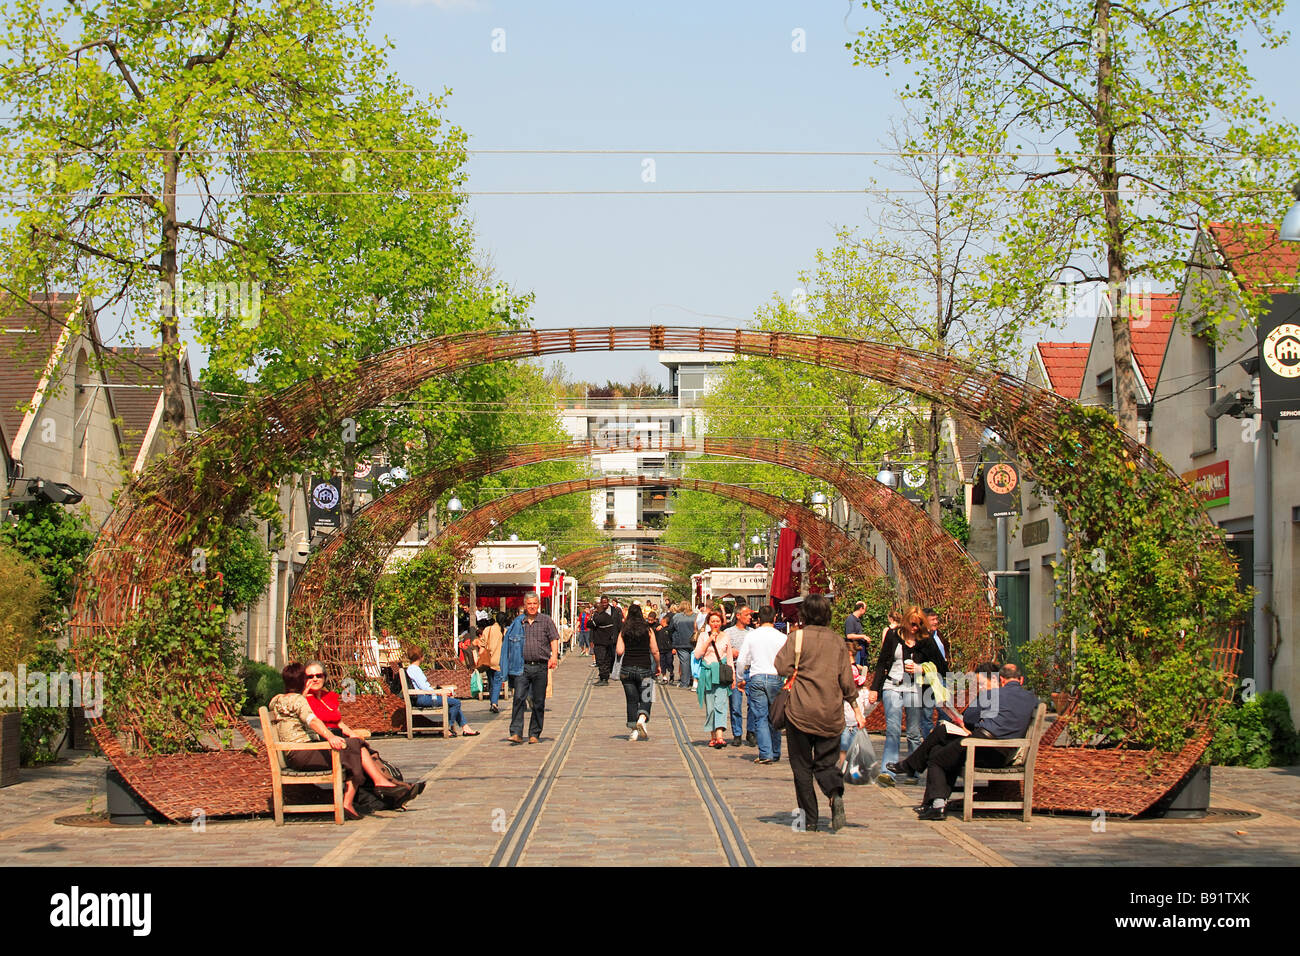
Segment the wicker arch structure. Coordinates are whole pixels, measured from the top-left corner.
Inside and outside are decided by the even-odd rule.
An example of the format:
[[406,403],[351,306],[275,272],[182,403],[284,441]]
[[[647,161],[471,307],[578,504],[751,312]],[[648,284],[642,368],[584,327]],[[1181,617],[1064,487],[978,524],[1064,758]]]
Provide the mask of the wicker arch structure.
[[[841,529],[809,509],[764,492],[740,486],[704,480],[626,476],[609,476],[548,484],[504,496],[470,511],[431,540],[429,547],[449,546],[461,560],[497,525],[529,507],[560,496],[621,487],[665,486],[686,488],[736,500],[783,520],[798,532],[811,549],[822,555],[830,572],[856,582],[882,576],[884,572],[873,555]],[[352,675],[363,682],[365,671],[379,666],[373,657],[368,628],[361,637],[348,622],[369,619],[369,599],[361,602],[360,610],[338,618],[342,625],[338,630],[323,629],[324,639],[317,647],[299,643],[294,651],[301,659],[316,658],[325,663],[333,675]],[[355,694],[355,699],[343,707],[348,725],[381,733],[395,728],[403,706],[401,700],[386,691]],[[440,669],[429,676],[448,684],[456,680],[457,672]],[[455,658],[451,647],[434,647],[428,657],[435,659]],[[467,693],[468,672],[461,672],[460,694]]]
[[[1049,498],[1086,489],[1087,469],[1044,482],[1035,465],[1051,458],[1054,435],[1064,421],[1074,429],[1085,458],[1099,427],[1067,399],[1002,372],[894,345],[811,334],[652,326],[495,331],[444,336],[395,348],[364,360],[346,374],[314,377],[234,412],[137,478],[120,494],[90,556],[74,602],[71,625],[73,658],[79,670],[97,671],[103,646],[116,648],[119,628],[138,615],[141,603],[157,583],[173,578],[190,562],[190,547],[201,543],[206,522],[235,520],[288,473],[305,445],[347,417],[437,376],[484,364],[553,354],[629,350],[720,352],[800,362],[860,375],[934,401],[999,432],[1020,454],[1026,473]],[[187,820],[190,807],[203,806],[211,816],[247,812],[266,787],[255,786],[252,793],[237,782],[251,778],[241,767],[265,765],[260,740],[248,740],[256,755],[235,750],[157,757],[133,708],[149,705],[146,700],[112,712],[115,725],[134,734],[134,750],[130,753],[102,717],[91,726],[100,748],[135,791],[169,817]],[[1147,759],[1131,754],[1129,772],[1120,773],[1108,754],[1095,752],[1075,758],[1075,786],[1064,780],[1061,792],[1077,797],[1044,804],[1085,811],[1099,806],[1120,813],[1138,813],[1169,789],[1168,773],[1149,774]],[[1165,463],[1126,435],[1121,440],[1132,465],[1179,481]],[[179,688],[234,723],[229,702],[200,679]],[[1208,739],[1203,735],[1163,766],[1179,776],[1202,755]],[[1219,653],[1231,666],[1238,652],[1231,636],[1221,643]],[[174,683],[171,674],[140,673],[141,682]],[[1105,784],[1083,786],[1081,775]],[[1037,793],[1054,793],[1051,782]]]
[[558,442],[516,446],[415,477],[360,510],[348,530],[335,535],[313,557],[298,578],[285,615],[291,656],[303,660],[318,657],[337,666],[350,661],[352,668],[369,653],[370,625],[369,598],[391,552],[403,535],[436,500],[459,483],[526,464],[636,449],[733,457],[781,465],[821,479],[834,486],[879,533],[895,557],[900,576],[913,594],[927,604],[943,608],[950,633],[963,635],[971,647],[991,651],[988,642],[992,617],[986,578],[978,564],[941,526],[901,495],[811,445],[782,440],[712,437],[701,439],[668,439],[631,446],[587,442]]
[[[677,570],[688,570],[693,571],[704,566],[705,560],[703,556],[691,551],[670,546],[636,544],[636,559],[654,563]],[[616,553],[628,546],[611,543],[605,545],[595,546],[573,550],[555,559],[555,564],[559,567],[571,570],[575,573],[589,562],[603,560],[612,553]]]
[[[499,498],[465,514],[430,541],[429,547],[451,546],[457,559],[462,559],[499,523],[540,502],[568,494],[624,487],[664,486],[685,488],[734,499],[787,521],[815,551],[822,554],[830,571],[859,581],[884,575],[874,555],[835,525],[806,508],[767,493],[735,485],[695,479],[658,478],[648,479],[635,476],[609,476],[548,484]],[[346,588],[356,597],[353,603],[336,605],[334,616],[323,620],[320,629],[299,634],[293,646],[293,656],[300,659],[317,658],[326,663],[333,673],[363,678],[365,667],[371,664],[369,598],[378,574],[373,578],[346,578]],[[381,715],[379,726],[373,726],[355,714],[349,721],[374,730],[389,729],[391,710]],[[431,653],[434,658],[455,657],[453,650],[445,649]],[[305,640],[308,634],[319,639],[319,644]],[[379,549],[386,560],[389,549]],[[393,707],[401,703],[391,697]]]

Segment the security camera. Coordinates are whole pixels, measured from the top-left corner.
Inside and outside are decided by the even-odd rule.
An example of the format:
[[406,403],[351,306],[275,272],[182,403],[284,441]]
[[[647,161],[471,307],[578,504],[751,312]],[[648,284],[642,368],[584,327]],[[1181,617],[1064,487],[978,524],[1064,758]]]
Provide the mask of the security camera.
[[1258,411],[1252,407],[1254,396],[1253,391],[1237,389],[1221,397],[1205,410],[1205,414],[1212,419],[1217,419],[1224,416],[1236,418],[1250,417]]

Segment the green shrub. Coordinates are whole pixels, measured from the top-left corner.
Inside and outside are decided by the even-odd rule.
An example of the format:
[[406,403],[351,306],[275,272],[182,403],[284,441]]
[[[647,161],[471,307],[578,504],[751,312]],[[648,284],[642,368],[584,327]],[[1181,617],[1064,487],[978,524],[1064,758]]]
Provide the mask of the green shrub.
[[259,708],[268,704],[271,698],[283,692],[284,686],[280,673],[268,665],[246,658],[241,668],[241,677],[244,683],[246,694],[246,700],[241,712],[245,715],[256,716]]
[[[24,766],[34,766],[55,762],[58,758],[57,748],[61,744],[66,726],[67,716],[65,709],[58,706],[45,707],[26,707],[21,710],[20,764]],[[39,671],[47,674],[57,672],[67,667],[69,663],[67,654],[50,645],[45,645],[27,663],[28,671]]]
[[1214,764],[1260,768],[1269,766],[1271,761],[1270,737],[1262,708],[1256,699],[1233,707],[1224,712],[1208,751],[1209,761]]
[[1296,733],[1287,699],[1282,693],[1274,691],[1258,694],[1255,700],[1260,706],[1270,737],[1272,766],[1285,766],[1295,763],[1300,754],[1300,736]]

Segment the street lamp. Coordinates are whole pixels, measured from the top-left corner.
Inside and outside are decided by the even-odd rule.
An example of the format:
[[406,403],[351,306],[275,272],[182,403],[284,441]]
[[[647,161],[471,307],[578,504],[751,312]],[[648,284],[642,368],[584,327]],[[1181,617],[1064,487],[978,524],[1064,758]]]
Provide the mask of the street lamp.
[[1286,214],[1279,229],[1279,237],[1282,241],[1293,242],[1300,242],[1300,181],[1292,186],[1292,193],[1297,200]]
[[876,474],[876,480],[883,485],[891,488],[896,485],[896,478],[894,472],[886,468],[884,468]]
[[453,514],[457,514],[463,510],[463,505],[458,497],[452,497],[447,504],[447,510]]
[[812,504],[817,505],[823,505],[827,503],[827,498],[825,494],[819,491],[812,493],[811,500]]

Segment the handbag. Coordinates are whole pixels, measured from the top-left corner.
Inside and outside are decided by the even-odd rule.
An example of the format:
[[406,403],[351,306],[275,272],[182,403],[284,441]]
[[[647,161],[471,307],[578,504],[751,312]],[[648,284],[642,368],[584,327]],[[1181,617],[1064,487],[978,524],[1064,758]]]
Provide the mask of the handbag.
[[719,653],[713,640],[711,639],[710,644],[713,648],[715,653],[718,657],[719,669],[719,686],[729,686],[733,684],[735,678],[734,671],[731,665],[723,659],[723,656]]
[[769,722],[774,730],[782,730],[786,724],[786,712],[789,700],[789,691],[797,677],[802,645],[802,627],[795,632],[795,662],[794,669],[791,675],[784,683],[773,699],[769,711]]

